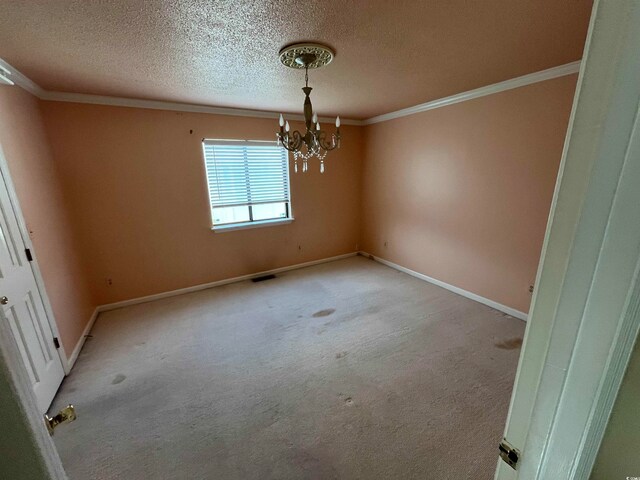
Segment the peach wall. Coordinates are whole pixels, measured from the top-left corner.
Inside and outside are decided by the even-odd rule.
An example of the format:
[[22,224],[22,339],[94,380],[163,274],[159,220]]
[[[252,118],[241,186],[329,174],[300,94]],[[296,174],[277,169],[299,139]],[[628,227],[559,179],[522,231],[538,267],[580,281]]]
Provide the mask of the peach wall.
[[359,235],[361,128],[344,127],[342,148],[329,156],[326,173],[321,174],[315,161],[307,173],[291,174],[292,211],[296,219],[292,224],[214,234],[210,229],[210,217],[201,146],[201,138],[275,140],[276,120],[54,102],[43,102],[43,112],[57,166],[63,174],[65,189],[84,255],[88,259],[90,287],[99,305],[115,302],[355,251]]
[[329,156],[326,174],[320,174],[315,163],[307,174],[292,174],[293,224],[223,233],[211,232],[201,149],[201,138],[273,139],[274,120],[54,102],[38,102],[20,89],[1,88],[0,136],[29,225],[66,350],[72,350],[95,306],[355,251],[358,247],[373,254],[519,310],[527,312],[536,269],[576,81],[573,75],[366,127],[345,127],[343,147]]
[[95,308],[88,286],[85,270],[77,250],[72,225],[67,214],[67,206],[61,188],[57,171],[47,141],[38,100],[18,87],[1,86],[0,91],[0,144],[3,148],[23,214],[30,232],[32,242],[66,353],[70,355],[79,339]]
[[577,75],[572,75],[393,120],[366,126],[364,137],[362,220],[361,246],[367,252],[526,313],[530,303],[529,285],[534,283],[545,229],[571,108]]

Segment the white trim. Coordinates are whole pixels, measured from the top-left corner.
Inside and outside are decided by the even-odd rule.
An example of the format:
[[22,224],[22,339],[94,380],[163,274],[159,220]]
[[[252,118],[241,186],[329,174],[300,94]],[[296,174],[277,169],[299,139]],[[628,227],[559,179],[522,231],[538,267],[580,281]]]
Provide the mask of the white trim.
[[132,299],[99,306],[96,312],[103,312],[166,298],[211,288],[223,285],[240,282],[265,275],[281,273],[287,271],[303,268],[356,256],[359,252],[352,252],[345,254],[306,262],[278,268],[221,280],[170,291]]
[[640,332],[640,282],[638,276],[638,268],[636,268],[635,277],[635,288],[628,298],[628,303],[616,334],[615,345],[612,350],[598,392],[598,397],[591,413],[590,424],[591,434],[585,436],[581,442],[582,452],[581,458],[574,467],[574,479],[586,478],[593,469],[601,443],[604,437],[605,431],[633,351]]
[[255,221],[232,224],[224,225],[220,225],[211,227],[211,230],[217,233],[222,233],[239,230],[244,230],[248,229],[269,227],[274,226],[288,224],[292,223],[294,220],[294,218],[283,218],[279,219],[274,219],[259,221]]
[[[44,100],[52,101],[114,106],[148,109],[210,114],[259,118],[278,119],[280,112],[274,112],[248,109],[244,109],[172,102],[96,95],[49,91],[44,91],[43,95],[38,97]],[[362,120],[341,119],[342,124],[359,126],[363,124]],[[297,114],[285,114],[289,120],[304,121],[304,116]],[[319,117],[321,122],[332,124],[336,118],[324,117]]]
[[11,86],[16,84],[11,80],[11,72],[5,68],[1,65],[0,66],[0,84],[8,85]]
[[22,88],[38,98],[43,98],[43,96],[46,92],[39,86],[34,82],[12,66],[2,59],[0,57],[0,66],[10,72],[11,75],[10,78],[14,83],[16,85]]
[[[4,60],[0,59],[0,65],[11,73],[11,79],[18,85],[42,100],[112,106],[209,114],[277,119],[281,113],[257,110],[232,108],[164,101],[117,97],[66,92],[48,91],[42,88]],[[346,125],[363,126],[373,124],[430,110],[532,84],[577,73],[579,71],[581,60],[565,64],[457,94],[399,110],[376,116],[364,120],[348,119],[341,119],[342,123]],[[304,121],[303,115],[289,114],[288,119],[299,121]],[[336,119],[327,117],[321,117],[320,122],[333,123]]]
[[517,88],[528,85],[577,73],[579,72],[580,65],[581,61],[575,61],[570,63],[558,66],[541,71],[522,76],[453,95],[396,111],[372,117],[367,119],[362,122],[364,125],[368,125],[382,122],[450,105]]
[[[227,107],[221,107],[165,101],[107,96],[65,92],[49,91],[42,88],[5,61],[0,58],[0,66],[8,70],[11,74],[11,80],[17,85],[42,100],[64,102],[147,109],[235,116],[278,119],[281,112],[275,112]],[[341,119],[342,124],[360,126],[364,123],[360,120],[346,119]],[[286,114],[288,119],[298,121],[304,121],[303,115],[295,114]],[[327,117],[319,117],[320,121],[330,124],[335,123],[335,118]]]
[[438,286],[492,308],[524,321],[527,321],[527,314],[476,294],[426,275],[407,268],[363,251],[359,251],[358,254],[376,261],[380,263],[410,275]]
[[203,145],[210,146],[236,146],[240,145],[255,146],[280,147],[278,140],[261,140],[239,139],[225,139],[207,138],[203,138],[202,141]]
[[100,312],[99,306],[94,311],[92,315],[87,323],[83,332],[81,336],[78,340],[74,349],[70,357],[66,360],[65,365],[65,373],[68,375],[75,364],[79,355],[90,332]]

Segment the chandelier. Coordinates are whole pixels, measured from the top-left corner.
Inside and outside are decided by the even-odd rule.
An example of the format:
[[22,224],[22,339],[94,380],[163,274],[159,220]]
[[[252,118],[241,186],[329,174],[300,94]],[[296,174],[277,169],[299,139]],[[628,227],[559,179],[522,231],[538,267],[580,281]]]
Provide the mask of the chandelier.
[[310,95],[312,88],[308,86],[308,70],[322,67],[329,64],[334,56],[334,52],[323,44],[293,44],[282,49],[279,54],[281,62],[287,67],[305,70],[305,85],[302,89],[305,95],[304,105],[303,109],[306,129],[304,134],[296,130],[291,133],[289,124],[280,113],[279,122],[279,131],[277,135],[278,143],[294,154],[294,172],[298,172],[298,160],[302,159],[302,171],[306,172],[308,168],[308,161],[315,156],[320,162],[320,172],[324,173],[324,159],[329,151],[340,147],[340,117],[335,117],[336,132],[329,134],[321,128],[317,114],[313,110]]

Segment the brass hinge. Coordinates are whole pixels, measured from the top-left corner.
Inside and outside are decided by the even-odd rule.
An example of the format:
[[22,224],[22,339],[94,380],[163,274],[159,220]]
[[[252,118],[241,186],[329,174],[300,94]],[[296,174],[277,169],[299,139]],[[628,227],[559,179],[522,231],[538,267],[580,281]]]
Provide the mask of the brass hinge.
[[46,414],[44,415],[44,419],[45,425],[50,435],[54,435],[54,430],[58,425],[71,422],[76,420],[77,416],[76,417],[75,409],[73,405],[69,404],[57,414],[53,418]]
[[515,470],[520,457],[520,452],[506,441],[506,439],[502,439],[504,440],[499,444],[499,450],[501,459]]
[[30,249],[28,248],[25,249],[25,254],[28,261],[31,262],[33,261],[33,257]]
[[54,348],[59,349],[60,347],[60,343],[58,338],[57,337],[53,337]]

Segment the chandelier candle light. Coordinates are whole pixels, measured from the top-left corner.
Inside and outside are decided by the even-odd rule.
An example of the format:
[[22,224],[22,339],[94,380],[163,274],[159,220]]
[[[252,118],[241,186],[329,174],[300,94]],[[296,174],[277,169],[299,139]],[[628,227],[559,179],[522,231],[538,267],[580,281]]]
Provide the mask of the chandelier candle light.
[[291,45],[282,49],[279,54],[281,62],[287,67],[305,70],[305,85],[302,89],[305,94],[304,107],[303,111],[305,120],[306,131],[304,135],[298,131],[290,131],[289,123],[280,113],[279,122],[280,129],[277,135],[278,143],[294,154],[294,171],[298,172],[298,159],[302,159],[302,171],[306,172],[308,168],[308,160],[316,156],[320,161],[320,172],[324,174],[324,159],[328,152],[340,146],[340,117],[335,117],[336,132],[329,135],[321,129],[317,114],[313,110],[310,95],[312,88],[308,86],[308,70],[322,67],[329,64],[334,56],[334,52],[325,45],[304,43]]

